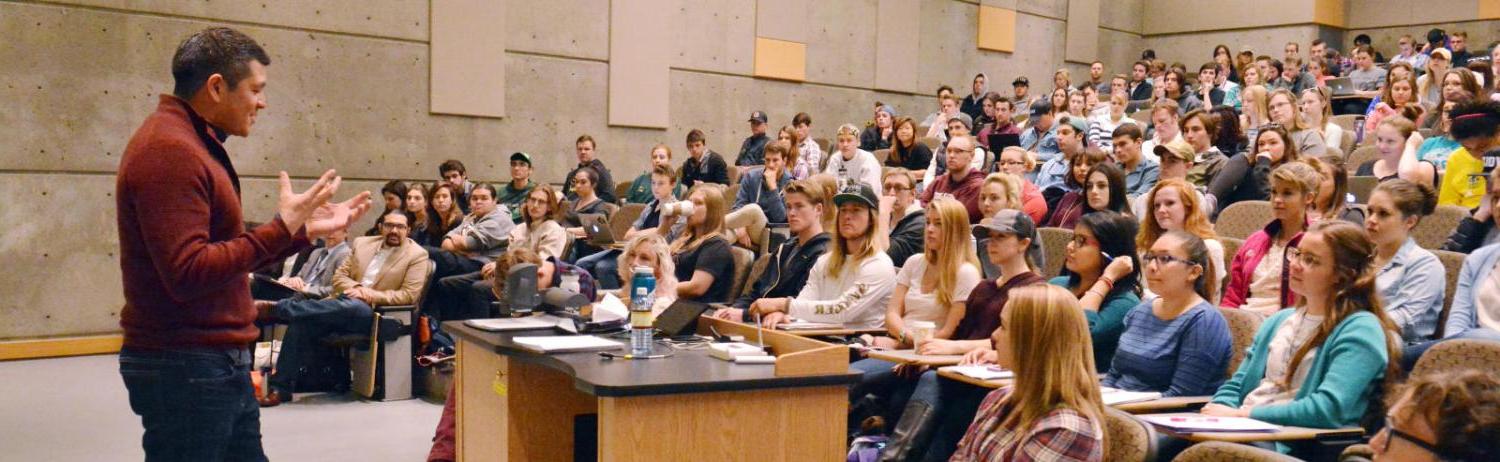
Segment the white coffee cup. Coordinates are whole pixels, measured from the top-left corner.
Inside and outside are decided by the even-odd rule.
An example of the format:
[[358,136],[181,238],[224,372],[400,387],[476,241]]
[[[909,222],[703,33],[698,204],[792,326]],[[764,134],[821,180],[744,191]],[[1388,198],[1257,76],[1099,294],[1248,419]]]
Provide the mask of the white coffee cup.
[[906,323],[911,334],[912,345],[917,346],[927,340],[931,339],[937,327],[935,323],[930,321],[911,321]]
[[690,201],[681,201],[667,204],[663,209],[664,215],[688,216],[694,212],[695,208],[694,204]]

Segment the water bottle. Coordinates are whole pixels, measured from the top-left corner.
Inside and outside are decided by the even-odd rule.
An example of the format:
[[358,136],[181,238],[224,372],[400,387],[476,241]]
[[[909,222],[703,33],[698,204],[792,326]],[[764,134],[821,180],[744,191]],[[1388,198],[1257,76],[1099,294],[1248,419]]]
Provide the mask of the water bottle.
[[1355,145],[1358,146],[1363,144],[1365,135],[1364,131],[1365,123],[1365,116],[1361,115],[1356,117],[1354,122],[1355,140]]
[[654,293],[656,281],[651,268],[644,266],[635,266],[633,270],[633,276],[631,280],[631,298],[630,311],[631,339],[631,354],[639,356],[649,355],[652,351],[653,337],[653,330],[652,307],[654,303]]

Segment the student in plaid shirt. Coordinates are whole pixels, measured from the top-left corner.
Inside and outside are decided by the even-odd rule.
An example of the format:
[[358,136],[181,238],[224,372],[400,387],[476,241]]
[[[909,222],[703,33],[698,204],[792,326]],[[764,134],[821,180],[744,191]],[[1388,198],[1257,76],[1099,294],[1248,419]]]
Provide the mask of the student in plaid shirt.
[[[951,461],[1100,461],[1104,454],[1103,410],[1087,323],[1076,299],[1065,289],[1056,286],[1037,285],[1015,289],[1001,317],[1001,324],[991,337],[995,350],[976,352],[965,358],[991,361],[1015,372],[1015,384],[991,392],[981,404],[973,422],[959,443]],[[1049,358],[1049,361],[1016,361],[1016,358]]]

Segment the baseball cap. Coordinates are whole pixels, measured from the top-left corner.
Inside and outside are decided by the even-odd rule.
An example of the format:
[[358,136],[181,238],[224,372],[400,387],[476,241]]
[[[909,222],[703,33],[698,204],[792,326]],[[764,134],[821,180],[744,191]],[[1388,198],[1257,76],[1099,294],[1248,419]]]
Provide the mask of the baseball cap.
[[1165,158],[1169,155],[1181,161],[1192,161],[1195,157],[1194,150],[1190,144],[1180,138],[1171,141],[1165,144],[1159,144],[1152,151],[1161,158]]
[[533,162],[531,157],[529,154],[522,152],[515,152],[510,156],[509,160],[512,162],[517,161],[521,161],[525,162],[528,166],[532,166]]
[[836,206],[852,201],[856,201],[870,208],[874,209],[878,208],[878,199],[877,195],[869,185],[855,181],[847,185],[834,196],[833,201]]
[[893,106],[889,104],[881,105],[880,111],[885,113],[889,115],[893,118],[897,115],[895,111]]
[[1066,123],[1074,129],[1078,133],[1088,133],[1088,127],[1085,118],[1078,116],[1070,116],[1066,118]]
[[1443,59],[1451,61],[1452,59],[1452,54],[1448,49],[1444,48],[1436,48],[1429,53],[1433,56],[1442,55]]
[[1030,117],[1035,118],[1051,113],[1052,109],[1052,106],[1049,101],[1041,100],[1034,103],[1030,106]]
[[1012,81],[1012,86],[1029,86],[1029,80],[1026,76],[1021,76]]
[[765,113],[757,110],[752,112],[749,117],[749,121],[752,122],[767,123],[768,119]]
[[973,128],[973,123],[972,119],[967,113],[959,112],[953,116],[948,120],[957,120],[963,123],[967,129],[972,130]]
[[1027,254],[1031,257],[1032,261],[1041,264],[1043,258],[1040,239],[1037,234],[1035,224],[1031,217],[1023,212],[1012,209],[1003,209],[991,217],[984,219],[972,226],[972,233],[976,240],[988,239],[991,232],[1014,235],[1020,237],[1026,237],[1031,239],[1031,243],[1027,250]]

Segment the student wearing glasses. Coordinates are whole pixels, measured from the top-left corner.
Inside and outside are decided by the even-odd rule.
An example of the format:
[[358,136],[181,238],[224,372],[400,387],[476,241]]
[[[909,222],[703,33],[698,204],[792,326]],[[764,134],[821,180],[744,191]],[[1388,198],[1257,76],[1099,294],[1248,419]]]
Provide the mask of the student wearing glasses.
[[1138,223],[1131,215],[1111,212],[1100,212],[1083,216],[1074,229],[1074,239],[1066,246],[1066,259],[1061,275],[1050,280],[1049,284],[1066,288],[1078,299],[1086,317],[1094,348],[1093,355],[1096,364],[1107,368],[1115,352],[1127,313],[1140,302],[1138,284],[1140,266],[1134,238],[1137,233]]
[[1397,392],[1389,395],[1385,426],[1370,442],[1375,462],[1400,461],[1404,462],[1487,461],[1500,459],[1500,378],[1486,371],[1462,370],[1413,377]]
[[1270,201],[1273,219],[1261,230],[1249,236],[1230,262],[1230,279],[1220,303],[1222,307],[1248,309],[1268,316],[1292,304],[1295,298],[1287,286],[1288,273],[1286,265],[1288,250],[1296,246],[1308,224],[1308,213],[1317,195],[1321,176],[1315,168],[1303,162],[1292,162],[1279,167],[1271,173],[1271,188]]
[[1013,146],[1004,149],[1000,154],[997,162],[999,172],[1017,176],[1021,181],[1021,194],[1022,210],[1037,223],[1041,222],[1047,214],[1047,205],[1041,190],[1033,183],[1026,179],[1026,174],[1035,167],[1034,155],[1028,152],[1023,148]]

